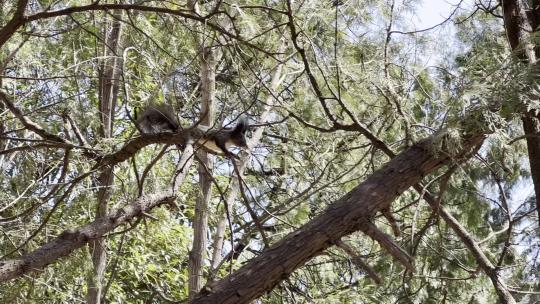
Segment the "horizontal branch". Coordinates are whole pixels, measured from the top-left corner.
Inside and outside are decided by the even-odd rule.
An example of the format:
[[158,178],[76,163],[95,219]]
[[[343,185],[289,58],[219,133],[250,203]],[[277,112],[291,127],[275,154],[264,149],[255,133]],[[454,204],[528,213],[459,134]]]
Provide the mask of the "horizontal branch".
[[192,11],[179,9],[171,9],[163,7],[158,7],[135,4],[125,4],[111,3],[109,4],[105,3],[101,4],[97,1],[88,5],[86,5],[69,7],[62,9],[50,11],[45,11],[30,15],[25,18],[26,22],[55,17],[90,11],[122,10],[133,10],[149,12],[170,14],[197,21],[204,23],[208,21],[209,17],[196,14]]
[[154,134],[144,134],[138,137],[136,137],[130,140],[122,147],[119,150],[104,156],[99,160],[96,166],[103,166],[114,165],[124,161],[134,156],[138,151],[146,146],[157,143],[183,145],[190,139],[197,140],[203,136],[203,132],[197,129],[186,129],[176,132],[165,132]]

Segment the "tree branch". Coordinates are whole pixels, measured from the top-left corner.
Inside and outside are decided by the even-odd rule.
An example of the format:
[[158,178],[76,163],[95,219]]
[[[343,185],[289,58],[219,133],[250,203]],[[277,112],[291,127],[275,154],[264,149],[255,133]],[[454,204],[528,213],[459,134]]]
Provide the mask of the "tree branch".
[[70,229],[65,231],[53,240],[37,249],[16,259],[6,260],[0,261],[0,282],[2,282],[16,278],[26,274],[38,271],[62,257],[66,256],[75,250],[82,247],[89,242],[97,239],[119,226],[128,222],[132,219],[138,217],[154,208],[163,204],[173,204],[176,197],[171,191],[165,191],[163,192],[141,197],[134,202],[123,207],[113,212],[109,215],[101,217],[90,223],[76,229]]
[[[359,230],[368,223],[375,213],[390,205],[394,199],[425,176],[449,162],[452,158],[446,153],[431,153],[435,137],[430,137],[406,150],[375,172],[366,180],[333,204],[323,213],[306,224],[300,229],[290,234],[255,258],[251,260],[233,274],[219,281],[210,291],[206,290],[201,293],[194,299],[193,303],[248,303],[270,290],[283,279],[312,258],[331,246],[342,237]],[[466,155],[484,140],[485,135],[475,135],[463,140],[461,154],[454,157]],[[253,274],[266,274],[263,276],[253,276]]]

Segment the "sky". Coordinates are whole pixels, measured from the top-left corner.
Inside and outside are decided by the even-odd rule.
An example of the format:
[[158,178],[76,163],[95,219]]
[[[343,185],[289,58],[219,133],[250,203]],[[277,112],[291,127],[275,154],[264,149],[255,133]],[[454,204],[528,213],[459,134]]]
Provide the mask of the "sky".
[[[412,16],[410,20],[412,28],[406,30],[415,30],[425,29],[441,23],[451,15],[458,3],[462,2],[460,6],[470,11],[470,9],[474,3],[474,0],[421,0],[422,3],[417,6],[415,16]],[[527,198],[534,194],[534,190],[530,179],[526,179],[519,182],[510,196],[510,202],[513,208],[514,209],[522,203]],[[451,41],[454,33],[453,25],[451,22],[445,27],[433,31],[442,31],[447,33],[446,37]],[[484,186],[485,195],[493,199],[497,200],[497,191]],[[437,58],[437,54],[433,54],[433,57],[427,59],[426,65],[433,64]],[[447,45],[452,44],[445,41]],[[463,13],[463,10],[456,13]],[[528,162],[523,165],[528,166]]]
[[456,4],[462,2],[461,6],[467,8],[471,7],[474,1],[470,0],[423,0],[422,4],[418,5],[416,16],[412,21],[417,25],[418,29],[427,28],[433,26],[442,22],[443,20],[447,19],[454,9]]

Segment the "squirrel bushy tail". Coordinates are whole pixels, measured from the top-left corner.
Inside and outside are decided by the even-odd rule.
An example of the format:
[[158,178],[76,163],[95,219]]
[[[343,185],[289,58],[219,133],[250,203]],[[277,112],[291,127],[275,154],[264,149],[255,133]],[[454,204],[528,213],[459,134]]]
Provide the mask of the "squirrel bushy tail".
[[[200,126],[205,134],[198,140],[196,144],[211,153],[221,155],[233,155],[228,149],[229,146],[235,146],[241,148],[248,148],[246,137],[246,133],[249,128],[248,120],[246,115],[241,115],[236,125],[232,128],[225,128],[214,130],[210,129],[206,130]],[[162,104],[152,104],[143,109],[143,110],[136,120],[137,127],[142,134],[154,134],[167,131],[176,132],[180,127],[179,121],[173,109],[170,105]]]
[[246,133],[248,129],[248,122],[247,118],[244,114],[242,115],[241,115],[237,123],[234,128],[230,131],[230,136],[231,140],[236,146],[241,147],[247,147],[246,138]]
[[172,107],[170,105],[162,104],[157,105],[153,104],[145,107],[137,119],[136,123],[139,129],[143,133],[151,133],[149,134],[157,133],[165,131],[170,131],[174,132],[177,131],[180,125]]

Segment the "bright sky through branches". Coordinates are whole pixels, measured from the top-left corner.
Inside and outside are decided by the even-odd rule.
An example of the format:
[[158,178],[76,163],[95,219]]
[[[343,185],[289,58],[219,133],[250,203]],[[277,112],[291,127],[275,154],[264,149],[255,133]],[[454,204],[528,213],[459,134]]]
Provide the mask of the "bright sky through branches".
[[[415,17],[411,18],[410,22],[414,25],[416,30],[420,30],[432,27],[439,24],[448,18],[456,8],[456,4],[460,4],[461,9],[456,12],[456,14],[463,14],[464,10],[470,11],[474,1],[472,0],[422,0],[420,4],[418,4],[415,13]],[[517,207],[526,199],[534,194],[534,190],[530,179],[522,180],[512,192],[510,199],[512,207]],[[483,189],[487,197],[491,197],[493,200],[497,200],[497,191],[484,184]],[[453,40],[453,22],[447,22],[442,30],[448,32],[447,38]],[[433,59],[437,59],[439,54],[432,54],[427,62],[427,65],[433,63]]]
[[[409,1],[397,1],[401,7],[403,19],[399,22],[396,22],[393,29],[400,32],[408,33],[417,32],[417,34],[409,37],[431,36],[432,38],[422,44],[421,53],[417,59],[417,65],[426,67],[438,64],[448,58],[454,58],[455,54],[461,52],[463,46],[456,39],[455,34],[456,32],[453,20],[458,16],[462,16],[471,13],[474,4],[474,0],[419,0],[412,3]],[[439,38],[444,36],[444,40]]]
[[[457,4],[461,2],[460,7],[465,8],[469,8],[473,1],[469,0],[422,0],[420,5],[419,3],[417,7],[416,16],[417,16],[413,22],[417,27],[417,29],[422,29],[431,27],[440,23],[447,19],[452,13],[455,9]],[[460,13],[458,9],[458,14]]]

